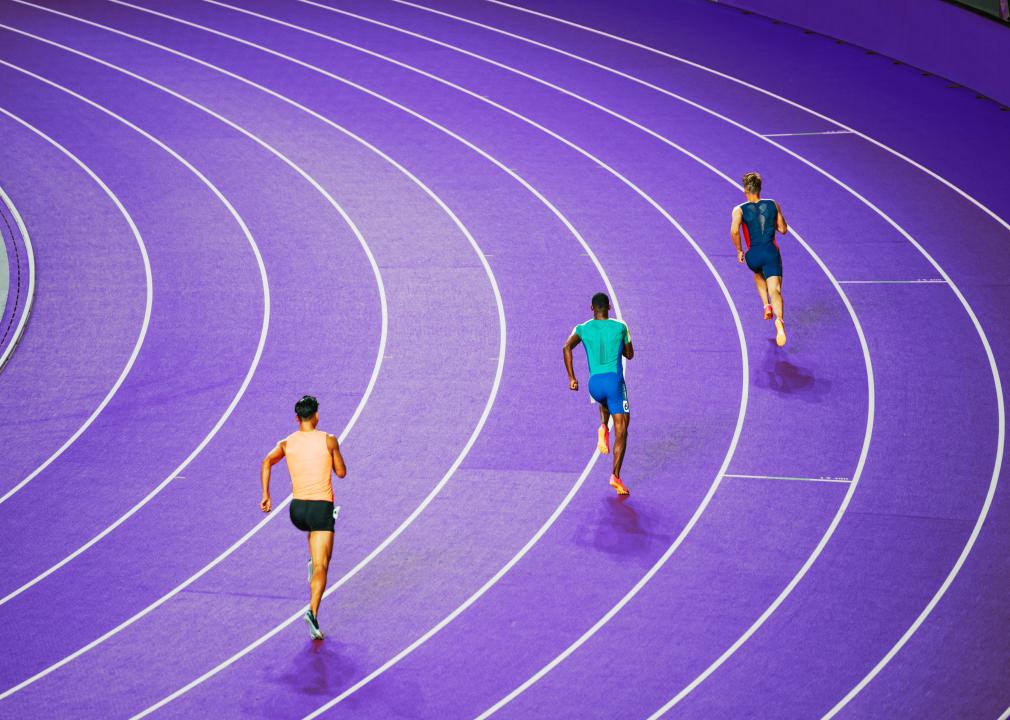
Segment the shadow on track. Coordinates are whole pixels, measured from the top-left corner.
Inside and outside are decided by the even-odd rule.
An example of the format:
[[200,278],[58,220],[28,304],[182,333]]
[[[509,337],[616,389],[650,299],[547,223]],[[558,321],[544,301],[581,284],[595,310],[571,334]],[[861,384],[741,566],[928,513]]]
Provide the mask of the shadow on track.
[[289,668],[275,676],[275,682],[287,692],[293,692],[304,695],[330,697],[337,693],[351,681],[358,673],[358,667],[351,659],[351,646],[329,637],[325,640],[314,641],[307,638],[304,648],[292,657]]
[[761,365],[755,369],[754,384],[757,388],[768,389],[780,394],[792,395],[805,402],[820,403],[823,397],[831,393],[832,381],[816,377],[809,369],[794,364],[787,359],[785,351],[777,347],[773,339],[769,339],[767,352]]
[[623,560],[630,558],[641,558],[650,563],[672,540],[672,536],[666,534],[650,532],[650,528],[656,526],[663,527],[664,523],[655,523],[646,510],[633,504],[633,496],[627,497],[610,496],[602,500],[602,508],[596,512],[595,522],[580,527],[576,534],[575,541],[578,545],[591,548]]

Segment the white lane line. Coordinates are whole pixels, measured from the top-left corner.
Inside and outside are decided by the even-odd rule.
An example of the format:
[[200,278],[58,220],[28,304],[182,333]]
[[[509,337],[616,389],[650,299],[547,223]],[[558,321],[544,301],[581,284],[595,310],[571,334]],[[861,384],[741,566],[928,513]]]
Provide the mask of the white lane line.
[[[322,69],[247,40],[168,15],[137,6],[118,0],[109,1],[155,15],[244,44],[313,70],[357,89],[400,109],[447,134],[492,162],[523,185],[551,210],[566,226],[580,242],[591,258],[605,282],[611,295],[615,294],[603,269],[595,255],[568,220],[544,197],[517,174],[483,151],[451,131],[408,108],[366,88]],[[724,465],[728,464],[741,430],[746,405],[747,393],[746,379],[748,371],[745,346],[740,319],[728,291],[709,260],[679,224],[651,199],[629,181],[623,180],[645,198],[655,207],[689,240],[716,278],[733,313],[738,333],[743,361],[743,375],[741,408],[733,440]],[[270,637],[265,636],[228,660],[222,663],[203,677],[198,679],[159,703],[159,707],[182,694],[239,659]],[[272,631],[271,636],[300,618],[300,613]],[[710,489],[707,499],[711,497],[718,485],[723,467]],[[382,59],[401,64],[384,56],[378,55]],[[445,79],[432,77],[445,84]],[[419,73],[415,67],[403,65]],[[572,145],[556,135],[558,139]],[[495,105],[509,112],[505,107]],[[155,709],[150,707],[145,713]],[[460,87],[460,91],[469,92]],[[541,129],[553,135],[545,128]]]
[[820,482],[831,483],[842,483],[847,484],[851,482],[849,478],[833,477],[802,477],[788,476],[766,475],[732,474],[727,473],[724,477],[747,479],[763,479],[789,481]]
[[[405,658],[448,625],[473,604],[504,577],[539,541],[567,507],[584,483],[599,456],[598,451],[592,457],[568,493],[554,510],[550,516],[519,551],[475,592],[456,608],[414,641],[391,658],[336,697],[306,716],[306,720],[317,717],[365,686]],[[618,305],[615,299],[615,311]]]
[[[815,110],[760,86],[702,64],[644,44],[562,18],[499,0],[486,0],[487,2],[546,19],[613,40],[686,65],[716,76],[777,100],[857,136],[908,163],[947,187],[975,206],[1010,232],[1010,224],[980,201],[946,179],[907,156],[876,139]],[[489,26],[483,26],[496,32],[588,62],[592,62],[562,50]],[[609,71],[622,75],[636,83],[652,87],[667,94],[673,94],[639,79],[609,68]],[[476,25],[481,24],[460,18],[464,21]],[[392,0],[404,4],[412,4],[401,0]]]
[[1010,720],[1010,707],[1009,707],[999,716],[998,720]]
[[[802,574],[818,556],[847,509],[857,485],[868,452],[873,425],[875,398],[872,367],[867,343],[855,312],[844,291],[818,256],[794,228],[793,233],[797,240],[818,264],[829,279],[848,310],[859,338],[867,373],[868,391],[867,424],[862,447],[853,480],[845,497],[825,536],[815,549],[813,558],[801,570]],[[483,718],[496,711],[516,697],[546,674],[584,643],[614,616],[651,578],[666,562],[694,526],[721,480],[724,467],[699,509],[669,549],[629,593],[600,620],[581,637],[507,697],[484,713]],[[617,118],[660,140],[704,166],[739,190],[739,185],[730,177],[702,159],[668,139],[612,110],[565,89],[512,67],[437,40],[368,18],[356,15],[355,17],[405,33],[454,50],[517,74],[570,96]],[[395,64],[400,65],[475,97],[538,128],[582,153],[602,167],[608,167],[598,159],[552,132],[519,114],[457,85],[394,60],[390,60]],[[657,204],[635,186],[611,169],[612,173],[638,192],[671,221],[675,223]],[[307,32],[358,50],[354,45],[311,31]],[[350,13],[306,0],[299,0],[341,14],[349,15]],[[370,51],[364,52],[383,59],[388,58]],[[421,9],[426,8],[412,3],[400,2]],[[439,11],[431,11],[442,16],[455,17]],[[273,20],[279,24],[297,28],[287,23]],[[213,0],[203,0],[218,5],[224,4]],[[792,584],[786,589],[791,592]]]
[[[119,390],[133,366],[145,340],[151,318],[153,299],[153,284],[152,271],[146,246],[132,218],[118,198],[98,176],[76,156],[50,137],[22,119],[0,108],[1,112],[38,135],[58,149],[81,168],[94,182],[98,184],[115,205],[126,221],[139,249],[144,268],[146,289],[145,294],[145,307],[140,330],[126,364],[115,382],[98,405],[82,425],[53,453],[40,465],[23,479],[0,497],[0,504],[5,502],[41,473],[68,449],[93,423]],[[31,276],[34,284],[34,269]],[[0,368],[4,364],[0,359]]]
[[[57,43],[11,28],[7,28],[46,43],[53,45],[113,68],[146,82],[201,109],[244,133],[283,160],[317,189],[338,212],[351,230],[368,258],[376,283],[380,301],[381,317],[380,339],[372,372],[362,397],[340,435],[340,442],[344,441],[362,413],[376,383],[381,367],[388,336],[388,309],[385,288],[378,266],[371,250],[357,226],[331,195],[310,176],[281,153],[233,123],[202,106],[166,88],[93,57]],[[150,612],[187,587],[231,554],[279,513],[291,500],[290,495],[275,508],[275,512],[268,515],[244,536],[206,566],[164,596],[93,641],[67,656],[0,694],[1,700],[47,675],[97,646]],[[173,479],[180,478],[178,474],[197,453],[193,454],[186,462],[170,474],[169,478],[116,523],[120,523],[135,512]],[[208,183],[200,174],[166,146],[129,123],[126,123],[170,153]],[[268,319],[269,295],[265,294],[265,306],[264,327],[256,359],[256,363],[262,351]],[[260,266],[265,289],[266,287],[265,269],[257,249],[253,244]],[[236,404],[252,375],[255,363],[232,406]],[[216,431],[227,417],[226,415],[212,433]],[[98,541],[99,535],[90,544]],[[111,527],[105,533],[111,532]]]
[[[405,168],[373,145],[330,120],[282,95],[242,77],[188,55],[145,39],[65,13],[22,2],[27,5],[123,36],[187,59],[236,79],[280,99],[309,114],[367,147],[406,176],[439,205],[475,246],[475,242],[460,220],[436,194]],[[0,700],[63,666],[102,643],[148,614],[197,580],[234,552],[267,524],[291,499],[290,494],[272,513],[210,563],[167,594],[95,640],[0,695]],[[495,291],[499,315],[500,335],[499,356],[491,359],[498,361],[496,383],[493,392],[496,393],[503,367],[505,330],[503,305],[492,276],[492,286]],[[331,587],[331,592],[359,571],[401,532],[406,528],[405,524],[399,527],[380,548]],[[342,442],[359,416],[374,386],[379,366],[377,361],[373,376],[358,408],[340,436]],[[383,302],[383,321],[379,355],[383,356],[387,327],[385,296],[374,258],[365,246],[378,281]],[[413,520],[435,496],[442,487],[437,487],[409,520]],[[609,281],[604,274],[605,284],[613,291]],[[485,271],[490,273],[490,266],[484,261]]]
[[925,607],[899,639],[867,674],[834,706],[821,719],[826,720],[835,716],[881,672],[919,629],[945,594],[956,578],[973,548],[988,515],[998,484],[1005,447],[1005,411],[1002,384],[989,341],[976,315],[958,287],[933,258],[915,241],[902,230],[908,238],[927,258],[947,282],[968,313],[984,345],[994,379],[997,403],[998,425],[996,460],[986,497],[970,536],[947,576]]
[[846,280],[838,281],[842,284],[946,284],[947,281],[941,278],[930,278],[926,279],[892,280]]
[[[258,246],[241,216],[215,185],[183,157],[146,131],[109,109],[49,79],[1,59],[0,64],[22,73],[69,95],[106,114],[132,129],[164,150],[198,177],[222,203],[238,224],[254,255],[259,269],[263,294],[263,317],[259,340],[251,363],[236,394],[222,415],[200,443],[182,463],[169,473],[163,481],[119,518],[84,544],[36,577],[0,599],[0,605],[4,604],[66,565],[102,539],[137,512],[171,482],[172,478],[190,464],[209,443],[229,418],[244,394],[258,366],[268,333],[270,304],[269,286],[266,271]],[[0,24],[0,28],[20,33],[17,29]]]
[[[902,228],[872,203],[840,180],[799,154],[749,128],[707,107],[629,74],[552,46],[487,25],[402,0],[392,1],[448,17],[541,47],[620,76],[678,100],[720,119],[761,139],[802,162],[834,182],[872,209],[916,247],[946,281],[965,308],[980,337],[989,361],[995,385],[998,416],[997,452],[992,478],[976,524],[966,545],[947,578],[918,618],[888,654],[832,712],[836,712],[883,668],[908,640],[925,619],[953,581],[971,550],[988,514],[998,483],[1005,447],[1005,412],[1002,385],[990,344],[973,310],[958,288],[930,254]],[[768,91],[711,69],[641,44],[559,18],[497,0],[486,1],[550,19],[617,40],[713,73],[794,106],[855,134],[900,158],[956,192],[987,214],[1010,232],[1010,225],[983,204],[934,172],[878,141],[815,111]],[[774,602],[772,609],[777,608],[810,567],[806,562],[794,579]],[[699,682],[725,661],[739,645],[741,641],[703,673]],[[857,473],[839,512],[844,515],[858,481]],[[766,619],[764,613],[741,640],[746,641]],[[821,553],[826,539],[814,549],[814,559]],[[835,531],[840,514],[829,528],[827,538]],[[677,702],[679,696],[670,701],[660,714]],[[836,288],[841,292],[840,286],[835,280]]]
[[11,199],[4,189],[0,186],[0,201],[6,205],[14,219],[22,236],[27,256],[28,270],[28,286],[26,290],[25,304],[8,346],[0,355],[0,372],[5,367],[21,339],[29,321],[34,301],[36,277],[34,250],[31,241],[25,222]]
[[832,130],[830,131],[804,132],[780,133],[769,133],[763,134],[763,137],[785,137],[806,136],[829,135],[838,135],[853,134],[852,131],[846,130]]
[[[494,383],[483,411],[466,444],[450,467],[428,495],[399,526],[354,567],[326,589],[323,597],[328,597],[357,574],[405,531],[438,495],[462,463],[477,440],[490,414],[499,390],[504,366],[506,330],[503,304],[495,278],[477,243],[466,230],[466,236],[479,256],[493,288],[498,309],[500,331],[499,338],[499,352]],[[309,605],[304,605],[286,619],[245,647],[206,672],[145,709],[133,715],[133,719],[146,717],[217,674],[291,625],[301,620]],[[250,532],[229,550],[235,549],[252,536]],[[460,228],[465,226],[453,215]],[[170,596],[158,601],[159,605]],[[284,504],[290,501],[290,495]]]
[[[746,378],[748,370],[745,346],[741,323],[729,293],[711,262],[686,231],[665,210],[639,188],[600,160],[586,151],[557,134],[508,108],[493,102],[449,81],[388,57],[303,28],[256,13],[209,0],[204,1],[306,32],[352,48],[400,66],[454,88],[464,93],[481,99],[488,104],[501,110],[537,128],[584,155],[601,166],[608,169],[616,177],[626,184],[661,213],[691,244],[713,274],[720,286],[735,316],[743,361],[744,376],[743,381],[743,393],[739,417],[731,444],[722,467],[691,522],[682,535],[681,539],[688,533],[710,501],[721,480],[722,475],[735,449],[740,433],[745,412],[747,389]],[[479,153],[497,165],[524,185],[552,210],[580,240],[602,273],[602,271],[591,250],[574,228],[542,195],[511,170],[472,144],[438,124],[410,110],[352,82],[316,67],[243,39],[168,15],[129,4],[120,0],[110,1],[169,19],[222,36],[284,58],[366,92],[400,108],[445,132]],[[411,651],[417,647],[419,643],[407,650]],[[247,651],[255,648],[251,645]],[[192,683],[187,689],[198,683]],[[226,663],[233,662],[236,657]],[[244,655],[245,651],[238,656]]]
[[[506,345],[506,325],[503,303],[495,277],[482,250],[466,226],[439,196],[406,168],[375,147],[327,120],[328,124],[333,125],[375,152],[405,175],[441,207],[467,239],[478,256],[488,277],[494,293],[499,321],[499,349],[495,377],[490,394],[478,422],[457,458],[429,494],[399,526],[360,562],[327,588],[323,597],[331,595],[356,575],[405,531],[439,494],[468,455],[484,427],[497,397],[503,373]],[[189,683],[133,716],[139,718],[149,715],[225,669],[294,623],[300,621],[308,606],[306,605],[251,643]],[[192,24],[170,16],[120,2],[124,5],[188,25]],[[596,260],[597,266],[612,297],[615,293],[609,279]],[[232,547],[236,548],[251,537],[251,533]],[[382,97],[368,90],[371,95]],[[198,29],[211,30],[194,25]],[[314,116],[324,119],[313,111]],[[167,597],[157,603],[162,604]]]

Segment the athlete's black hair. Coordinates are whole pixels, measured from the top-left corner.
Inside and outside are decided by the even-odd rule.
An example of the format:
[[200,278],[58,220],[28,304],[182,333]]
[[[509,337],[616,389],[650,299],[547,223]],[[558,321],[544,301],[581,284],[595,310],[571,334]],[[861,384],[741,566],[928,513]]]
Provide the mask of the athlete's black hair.
[[610,310],[610,302],[608,296],[604,293],[596,293],[592,298],[592,307],[596,310]]
[[312,417],[318,410],[319,405],[317,400],[314,396],[308,395],[304,395],[295,405],[295,412],[299,419],[307,420]]

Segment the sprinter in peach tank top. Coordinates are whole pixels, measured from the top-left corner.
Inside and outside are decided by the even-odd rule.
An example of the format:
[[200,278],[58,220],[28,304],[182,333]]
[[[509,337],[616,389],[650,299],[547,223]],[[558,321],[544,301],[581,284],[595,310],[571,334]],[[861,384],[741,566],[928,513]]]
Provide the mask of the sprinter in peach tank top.
[[326,587],[328,567],[332,553],[334,525],[338,512],[333,503],[334,497],[331,482],[331,473],[335,472],[340,479],[346,476],[346,466],[336,437],[317,429],[318,421],[318,402],[314,396],[302,396],[295,406],[299,429],[279,442],[264,459],[261,466],[262,501],[259,508],[267,514],[273,509],[269,489],[272,466],[286,458],[292,485],[292,498],[289,508],[290,519],[296,527],[307,534],[310,557],[309,564],[310,604],[305,616],[312,638],[320,641],[324,636],[318,624],[319,605]]
[[333,467],[332,457],[328,442],[330,435],[317,429],[307,431],[298,430],[287,437],[283,442],[285,455],[292,484],[292,494],[294,499],[333,502],[334,498],[331,482]]

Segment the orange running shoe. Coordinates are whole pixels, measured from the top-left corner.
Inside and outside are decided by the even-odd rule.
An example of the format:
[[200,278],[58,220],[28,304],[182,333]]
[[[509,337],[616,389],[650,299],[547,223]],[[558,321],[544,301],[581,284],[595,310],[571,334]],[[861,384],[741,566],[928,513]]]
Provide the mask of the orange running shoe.
[[787,340],[783,322],[781,318],[775,318],[776,334],[776,344],[780,347],[784,346]]
[[617,491],[618,495],[625,496],[630,495],[630,491],[623,483],[621,479],[612,474],[609,484]]
[[607,454],[610,452],[609,443],[609,429],[601,423],[600,427],[598,429],[598,451],[602,454]]
[[770,320],[773,318],[774,314],[773,306],[767,303],[764,307],[764,312],[763,316],[764,320]]

